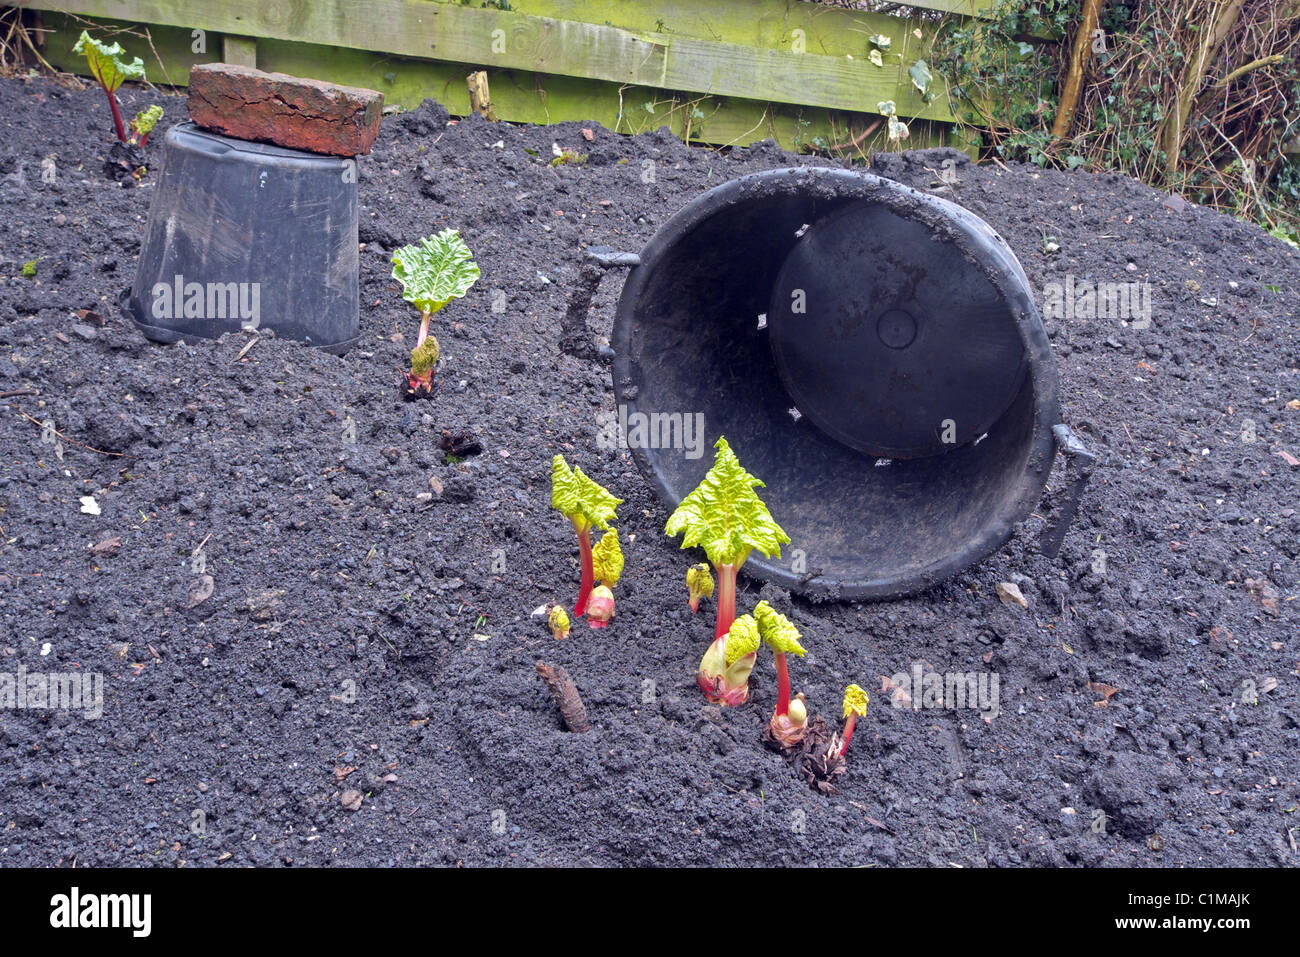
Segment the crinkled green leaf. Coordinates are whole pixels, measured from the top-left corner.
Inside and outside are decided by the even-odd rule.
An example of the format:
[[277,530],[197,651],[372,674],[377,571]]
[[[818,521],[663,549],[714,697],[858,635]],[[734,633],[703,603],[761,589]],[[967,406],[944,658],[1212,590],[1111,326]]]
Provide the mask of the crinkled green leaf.
[[802,656],[806,650],[800,643],[801,636],[798,630],[788,618],[775,610],[765,601],[761,601],[754,610],[753,615],[758,625],[760,637],[775,652]]
[[878,112],[886,116],[893,116],[896,112],[896,103],[892,100],[878,102]]
[[883,59],[880,50],[876,49],[872,49],[868,55],[868,60],[878,67],[883,67]]
[[858,684],[851,684],[846,687],[843,703],[842,718],[848,718],[851,713],[860,716],[865,715],[868,705],[868,695]]
[[616,506],[624,501],[615,497],[603,487],[586,476],[580,468],[571,469],[561,454],[553,458],[552,488],[552,505],[568,518],[585,528],[595,527],[603,531],[609,529],[609,521],[616,519]]
[[403,284],[403,298],[424,312],[437,312],[453,299],[463,297],[480,276],[480,270],[473,260],[471,252],[456,230],[448,228],[435,235],[421,239],[418,244],[407,245],[394,252],[392,276]]
[[617,584],[624,566],[624,560],[619,543],[617,529],[610,529],[594,547],[592,553],[594,578],[612,588]]
[[890,49],[891,43],[891,38],[882,34],[869,36],[869,42],[882,51]]
[[117,43],[105,44],[91,37],[84,29],[73,49],[74,54],[83,55],[87,58],[92,75],[110,92],[115,92],[125,80],[143,81],[145,77],[145,68],[141,59],[137,56],[129,64],[122,59],[125,50]]
[[131,129],[137,136],[142,138],[152,132],[164,114],[162,107],[155,104],[138,113],[131,123]]
[[727,666],[731,665],[746,655],[756,653],[760,643],[760,637],[757,624],[754,618],[748,614],[734,620],[725,640],[725,655]]
[[683,534],[682,548],[702,546],[714,566],[743,564],[751,550],[756,549],[768,557],[780,557],[780,545],[789,543],[789,538],[754,491],[754,487],[763,487],[764,483],[744,469],[724,438],[720,437],[714,446],[717,450],[714,463],[698,487],[687,496],[669,518],[665,530],[668,535]]
[[907,138],[911,134],[907,124],[901,121],[893,114],[888,117],[888,138],[892,141],[900,141]]

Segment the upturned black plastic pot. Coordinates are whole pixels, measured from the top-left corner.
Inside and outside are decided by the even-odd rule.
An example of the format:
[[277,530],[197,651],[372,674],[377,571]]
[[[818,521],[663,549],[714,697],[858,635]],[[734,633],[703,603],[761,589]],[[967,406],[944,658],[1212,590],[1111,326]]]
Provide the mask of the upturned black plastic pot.
[[[1061,422],[1055,365],[1025,274],[1006,243],[985,222],[955,204],[872,175],[832,168],[772,170],[725,183],[699,197],[666,222],[639,256],[605,256],[602,265],[633,265],[618,302],[612,339],[614,384],[622,420],[649,423],[640,440],[623,436],[640,468],[670,508],[696,486],[712,463],[712,442],[724,434],[744,466],[767,484],[760,493],[791,538],[779,561],[752,554],[744,571],[804,594],[844,599],[896,597],[929,587],[980,560],[1005,543],[1041,498],[1058,445],[1079,464],[1062,516],[1044,535],[1046,552],[1056,553],[1093,459]],[[670,441],[676,415],[703,414],[704,452]]]
[[183,123],[169,129],[164,139],[161,167],[133,285],[127,296],[127,309],[147,337],[164,343],[194,337],[213,338],[238,330],[261,330],[340,353],[352,345],[359,335],[358,284],[358,217],[355,161],[232,139]]

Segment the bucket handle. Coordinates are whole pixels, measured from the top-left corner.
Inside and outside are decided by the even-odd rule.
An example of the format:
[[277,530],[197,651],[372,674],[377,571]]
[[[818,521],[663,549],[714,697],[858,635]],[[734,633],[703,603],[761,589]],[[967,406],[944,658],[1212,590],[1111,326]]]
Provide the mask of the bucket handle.
[[608,247],[598,246],[586,249],[577,280],[574,286],[561,325],[560,347],[563,352],[582,359],[613,358],[610,350],[597,348],[587,323],[591,302],[605,270],[613,268],[632,268],[640,265],[641,260],[639,254],[618,252]]
[[1068,425],[1061,423],[1053,426],[1052,431],[1058,451],[1065,457],[1070,478],[1064,503],[1058,508],[1055,521],[1044,530],[1039,540],[1039,549],[1048,559],[1055,559],[1059,554],[1067,531],[1078,512],[1083,492],[1090,478],[1097,459],[1096,454],[1089,450]]

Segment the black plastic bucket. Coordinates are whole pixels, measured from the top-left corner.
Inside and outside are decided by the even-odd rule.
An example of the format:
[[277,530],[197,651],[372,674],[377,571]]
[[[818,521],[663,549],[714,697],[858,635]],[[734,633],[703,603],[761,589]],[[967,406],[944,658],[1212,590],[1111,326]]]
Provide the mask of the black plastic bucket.
[[148,339],[169,343],[184,338],[213,338],[238,330],[270,330],[276,335],[341,353],[352,345],[359,335],[358,284],[358,212],[356,160],[325,156],[224,137],[183,122],[166,132],[159,177],[133,286],[127,297],[127,309]]
[[1037,505],[1058,446],[1092,461],[1059,418],[1057,374],[1025,274],[1007,245],[984,221],[954,204],[876,176],[844,170],[803,168],[763,172],[720,185],[681,209],[652,239],[627,277],[616,311],[612,341],[615,392],[621,420],[641,413],[650,437],[669,434],[673,415],[703,414],[704,451],[628,441],[635,459],[664,502],[673,508],[696,486],[712,462],[712,441],[724,434],[745,467],[767,484],[760,493],[792,540],[778,561],[753,553],[744,570],[802,593],[844,599],[894,597],[920,590],[959,572],[1001,546]]

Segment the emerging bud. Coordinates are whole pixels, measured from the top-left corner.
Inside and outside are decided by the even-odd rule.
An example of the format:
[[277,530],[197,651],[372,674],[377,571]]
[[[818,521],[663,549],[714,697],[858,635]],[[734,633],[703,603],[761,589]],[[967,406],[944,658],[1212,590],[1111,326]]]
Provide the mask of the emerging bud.
[[760,643],[757,626],[752,616],[746,615],[735,620],[729,633],[713,642],[702,659],[697,675],[697,682],[708,701],[726,706],[736,706],[747,702],[749,694],[748,681],[756,660],[756,653]]
[[615,604],[612,593],[609,588],[604,585],[599,585],[593,589],[587,602],[586,617],[591,628],[604,628],[613,617]]
[[570,620],[563,607],[557,604],[552,607],[548,616],[548,625],[552,631],[553,637],[557,640],[567,637],[570,631]]
[[803,739],[807,731],[808,721],[806,707],[804,703],[804,695],[800,693],[790,700],[787,714],[774,714],[769,725],[771,735],[782,748],[787,749],[794,747]]
[[714,593],[714,580],[707,563],[700,563],[687,570],[686,581],[688,588],[690,605],[693,613],[697,612],[700,600],[705,597],[712,597]]

